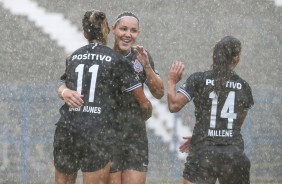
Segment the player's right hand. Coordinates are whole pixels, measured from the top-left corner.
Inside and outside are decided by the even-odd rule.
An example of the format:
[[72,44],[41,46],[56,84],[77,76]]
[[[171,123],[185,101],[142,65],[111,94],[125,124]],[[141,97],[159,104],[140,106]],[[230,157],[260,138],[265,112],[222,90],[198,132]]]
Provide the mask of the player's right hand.
[[71,90],[66,90],[63,96],[63,100],[64,100],[66,104],[73,108],[78,108],[82,106],[84,102],[83,99],[83,95],[80,95],[77,91]]
[[172,65],[169,72],[168,76],[168,80],[171,81],[172,81],[176,84],[177,83],[182,79],[182,77],[184,70],[184,64],[180,61],[175,61]]

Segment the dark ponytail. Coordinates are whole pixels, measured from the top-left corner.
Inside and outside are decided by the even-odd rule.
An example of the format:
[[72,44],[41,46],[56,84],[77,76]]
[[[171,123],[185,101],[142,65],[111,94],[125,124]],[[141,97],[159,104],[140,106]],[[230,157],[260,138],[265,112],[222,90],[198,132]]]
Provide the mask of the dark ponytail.
[[109,31],[108,23],[106,18],[106,14],[103,12],[95,10],[93,10],[85,12],[82,22],[83,29],[88,35],[88,41],[98,40],[99,41],[103,40],[108,34],[107,30]]
[[229,67],[232,62],[233,58],[234,57],[239,55],[241,50],[241,42],[236,38],[231,36],[227,36],[223,38],[215,45],[213,55],[213,66],[212,64],[213,69],[214,85],[214,91],[216,92],[217,96],[222,89],[222,88],[230,78],[231,71],[230,67]]

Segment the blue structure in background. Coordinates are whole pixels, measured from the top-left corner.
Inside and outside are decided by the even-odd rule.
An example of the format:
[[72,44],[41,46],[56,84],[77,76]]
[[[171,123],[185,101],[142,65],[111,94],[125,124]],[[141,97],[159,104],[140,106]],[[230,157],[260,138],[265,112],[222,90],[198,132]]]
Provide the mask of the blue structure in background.
[[28,179],[28,173],[27,175],[28,168],[28,164],[29,150],[29,146],[31,143],[29,135],[29,113],[30,115],[29,108],[29,101],[30,91],[29,86],[25,86],[23,90],[23,114],[21,126],[22,133],[21,140],[22,140],[21,147],[21,153],[22,165],[22,169],[21,180],[23,181],[27,181]]

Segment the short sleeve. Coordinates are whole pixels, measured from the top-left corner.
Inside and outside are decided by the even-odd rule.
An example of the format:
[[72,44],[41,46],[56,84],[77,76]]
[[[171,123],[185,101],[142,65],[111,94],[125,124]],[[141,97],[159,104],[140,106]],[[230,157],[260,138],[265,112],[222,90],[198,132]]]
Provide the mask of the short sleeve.
[[247,99],[244,106],[244,110],[246,111],[252,108],[254,104],[254,102],[251,88],[248,83],[245,83],[246,90],[245,88],[246,99]]
[[179,89],[176,91],[181,93],[183,94],[187,97],[189,101],[193,100],[193,97],[194,99],[196,93],[197,79],[198,74],[197,73],[193,74],[189,77],[187,79],[185,83],[181,85]]
[[65,82],[65,81],[67,77],[66,73],[67,67],[70,61],[70,57],[67,58],[65,63],[66,63],[65,73],[63,73],[63,76],[62,74],[60,78],[61,82]]

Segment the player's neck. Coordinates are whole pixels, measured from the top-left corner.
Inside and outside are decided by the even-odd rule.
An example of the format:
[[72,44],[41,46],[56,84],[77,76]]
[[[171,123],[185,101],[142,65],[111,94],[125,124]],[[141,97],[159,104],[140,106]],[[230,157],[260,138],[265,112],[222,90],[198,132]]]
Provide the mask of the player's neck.
[[113,50],[114,50],[119,53],[126,57],[130,55],[131,53],[131,47],[130,49],[125,51],[126,50],[122,50],[120,49],[116,46],[114,46]]
[[88,44],[93,44],[106,45],[103,41],[93,40],[88,42],[90,43]]

